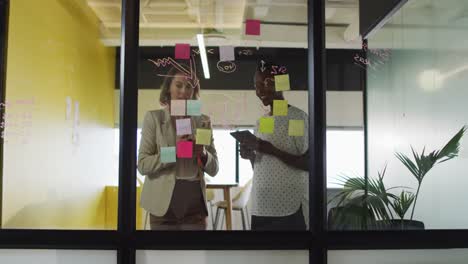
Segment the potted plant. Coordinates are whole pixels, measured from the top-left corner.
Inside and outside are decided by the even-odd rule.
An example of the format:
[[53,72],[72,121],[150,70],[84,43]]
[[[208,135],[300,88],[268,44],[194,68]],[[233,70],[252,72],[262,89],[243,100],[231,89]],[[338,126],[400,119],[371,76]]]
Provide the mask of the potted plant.
[[[395,153],[396,158],[405,166],[416,179],[418,184],[414,194],[409,187],[399,186],[387,188],[384,183],[384,179],[386,172],[386,167],[379,173],[377,179],[369,178],[367,182],[363,177],[352,177],[345,175],[341,175],[340,184],[344,187],[336,196],[331,199],[329,203],[338,201],[336,207],[331,209],[329,213],[329,229],[424,229],[424,223],[413,219],[423,180],[430,170],[437,164],[445,162],[458,156],[460,143],[462,137],[466,131],[466,127],[464,125],[447,143],[442,149],[433,151],[428,154],[425,153],[425,147],[419,155],[412,147],[413,160],[409,157],[399,152]],[[409,219],[405,219],[405,216],[411,208],[411,215]],[[399,195],[394,194],[399,189]]]

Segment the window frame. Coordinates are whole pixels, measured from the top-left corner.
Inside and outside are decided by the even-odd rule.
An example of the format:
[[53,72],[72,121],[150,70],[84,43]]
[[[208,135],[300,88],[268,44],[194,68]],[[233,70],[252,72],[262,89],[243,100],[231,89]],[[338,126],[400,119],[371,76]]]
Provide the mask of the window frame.
[[[122,44],[120,80],[121,92],[121,119],[119,169],[119,196],[118,229],[113,231],[75,230],[40,230],[20,229],[14,230],[0,229],[0,248],[31,249],[88,249],[117,250],[117,260],[119,264],[135,263],[135,250],[148,249],[173,250],[191,249],[196,250],[225,249],[229,250],[290,249],[304,249],[310,252],[310,263],[327,263],[327,250],[344,249],[356,250],[363,249],[425,249],[468,248],[468,230],[383,231],[359,231],[343,232],[326,230],[326,145],[325,56],[325,0],[308,0],[308,31],[309,117],[309,131],[311,175],[309,185],[311,195],[309,200],[310,216],[310,231],[304,232],[249,232],[233,231],[229,232],[219,231],[182,232],[164,231],[136,231],[135,203],[136,195],[136,156],[134,152],[136,148],[137,107],[138,97],[137,65],[139,30],[139,1],[122,0]],[[0,100],[5,101],[6,62],[8,33],[9,0],[0,0]],[[0,138],[0,167],[3,168],[3,140]],[[365,106],[366,91],[364,86],[363,93]],[[367,108],[364,108],[365,123]],[[0,193],[2,178],[0,173]]]

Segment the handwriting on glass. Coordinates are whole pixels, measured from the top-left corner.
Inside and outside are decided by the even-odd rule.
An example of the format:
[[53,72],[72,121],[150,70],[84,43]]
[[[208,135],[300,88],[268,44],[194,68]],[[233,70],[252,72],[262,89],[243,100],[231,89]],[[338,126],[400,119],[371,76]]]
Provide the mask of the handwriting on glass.
[[247,56],[252,56],[254,53],[254,51],[249,49],[244,49],[237,52],[239,53],[237,54]]
[[[189,67],[189,69],[188,69],[175,61],[175,60],[170,57],[164,58],[152,59],[148,59],[148,61],[152,63],[157,67],[166,67],[167,65],[171,65],[184,75],[183,76],[190,82],[188,82],[193,88],[199,86],[199,81],[196,75],[196,65],[193,56],[192,56],[189,61],[190,62]],[[158,76],[163,77],[174,77],[176,76],[172,76],[161,74],[157,74]]]
[[286,74],[287,72],[287,68],[284,66],[272,65],[271,75],[272,74],[274,75],[279,74]]
[[5,103],[0,103],[0,108],[3,108],[4,110],[0,124],[1,136],[6,144],[12,142],[18,143],[27,144],[31,133],[32,121],[32,107],[35,103],[34,98],[29,99],[18,99],[14,101],[5,101]]
[[236,64],[234,62],[230,61],[220,61],[217,63],[217,67],[219,71],[226,73],[230,73],[235,72],[236,68]]
[[365,42],[362,46],[362,50],[365,52],[369,51],[371,53],[375,55],[375,57],[373,60],[367,59],[361,56],[360,54],[356,53],[354,57],[354,64],[355,64],[365,69],[366,69],[366,66],[370,67],[374,71],[378,70],[378,66],[383,65],[390,59],[391,54],[391,50],[389,49],[368,49],[367,43],[366,45]]
[[[212,48],[208,48],[207,50],[206,48],[206,53],[209,54],[215,54],[214,49]],[[192,51],[195,55],[199,55],[200,54],[200,50],[198,49],[192,49]]]

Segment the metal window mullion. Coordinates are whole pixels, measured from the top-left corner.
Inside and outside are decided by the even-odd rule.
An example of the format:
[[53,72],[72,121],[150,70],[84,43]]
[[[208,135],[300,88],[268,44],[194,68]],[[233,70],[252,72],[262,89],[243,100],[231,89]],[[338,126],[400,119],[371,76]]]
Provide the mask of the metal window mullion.
[[120,61],[120,140],[119,167],[118,227],[121,242],[118,252],[117,259],[118,264],[131,264],[135,263],[135,248],[134,237],[136,232],[136,149],[138,93],[139,23],[140,1],[136,0],[122,0],[122,13]]
[[325,0],[308,0],[308,70],[309,112],[309,195],[309,226],[313,236],[316,236],[318,243],[317,245],[311,243],[309,262],[327,264],[326,237],[326,182],[326,86],[325,37]]

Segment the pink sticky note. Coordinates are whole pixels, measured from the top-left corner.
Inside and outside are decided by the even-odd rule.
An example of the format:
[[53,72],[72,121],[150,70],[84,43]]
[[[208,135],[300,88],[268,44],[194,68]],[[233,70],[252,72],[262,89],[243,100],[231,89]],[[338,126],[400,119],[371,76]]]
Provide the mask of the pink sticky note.
[[192,158],[193,148],[193,142],[191,141],[181,141],[177,142],[177,157],[180,158]]
[[175,59],[190,59],[190,44],[176,44],[175,47]]
[[248,19],[246,21],[246,35],[260,35],[260,20],[256,20]]

